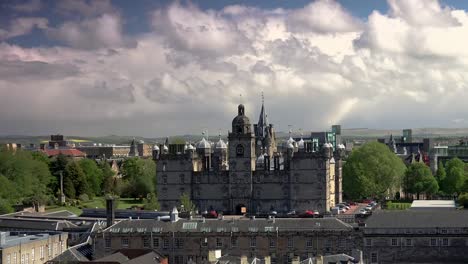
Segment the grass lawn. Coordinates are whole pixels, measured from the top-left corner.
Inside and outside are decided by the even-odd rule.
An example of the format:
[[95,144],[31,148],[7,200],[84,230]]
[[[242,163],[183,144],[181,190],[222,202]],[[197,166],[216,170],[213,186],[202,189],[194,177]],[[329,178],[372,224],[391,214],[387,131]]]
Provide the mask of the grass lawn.
[[[118,202],[117,203],[117,209],[125,209],[129,208],[133,206],[142,206],[143,202],[138,199],[130,198],[120,198]],[[95,197],[94,199],[87,202],[82,203],[79,207],[86,208],[105,208],[105,198],[103,197]],[[82,209],[79,208],[75,206],[51,206],[46,208],[47,213],[48,212],[54,212],[63,210],[67,210],[74,213],[75,214],[79,215],[82,213]]]
[[387,202],[387,210],[405,210],[411,207],[411,203],[399,202],[400,203],[392,202]]

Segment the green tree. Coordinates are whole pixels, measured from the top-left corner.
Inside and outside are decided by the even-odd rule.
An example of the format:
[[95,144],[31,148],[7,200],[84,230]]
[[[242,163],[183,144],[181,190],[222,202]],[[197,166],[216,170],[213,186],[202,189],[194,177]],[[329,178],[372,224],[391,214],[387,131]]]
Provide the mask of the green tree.
[[122,166],[122,172],[123,178],[126,182],[126,188],[125,195],[136,198],[138,197],[143,198],[149,193],[155,193],[155,177],[156,179],[155,165],[154,161],[147,159],[132,158],[125,160]]
[[76,191],[72,180],[70,177],[64,177],[63,182],[64,195],[69,198],[74,199],[75,199],[76,195]]
[[353,150],[343,167],[343,190],[346,196],[351,199],[360,199],[366,197],[374,197],[382,199],[386,197],[388,193],[394,193],[400,188],[406,167],[400,158],[395,155],[386,145],[376,142],[370,142],[357,149]]
[[106,194],[120,195],[120,190],[117,190],[116,182],[118,179],[114,176],[116,176],[114,171],[112,169],[108,162],[104,160],[104,161],[99,162],[99,167],[102,172],[103,179],[101,187],[102,191]]
[[70,198],[74,198],[80,196],[81,194],[85,194],[89,193],[89,187],[87,182],[85,173],[83,171],[79,165],[76,161],[72,161],[67,164],[67,165],[65,169],[64,178],[64,187],[66,181],[68,185],[69,184],[69,180],[71,181],[75,190],[75,194],[74,197],[70,196]]
[[146,198],[144,204],[144,209],[147,210],[159,210],[160,208],[160,206],[157,197],[155,193],[149,193]]
[[442,161],[439,161],[438,164],[437,171],[435,176],[437,181],[439,185],[440,186],[441,186],[443,181],[445,180],[446,176],[446,172]]
[[445,178],[442,182],[442,191],[447,194],[450,195],[461,192],[465,183],[465,172],[464,170],[465,166],[462,160],[458,158],[453,158],[446,163],[446,172],[447,176]]
[[14,152],[5,150],[0,152],[0,175],[3,175],[1,179],[2,188],[9,193],[1,192],[5,199],[13,203],[20,203],[28,200],[32,197],[39,195],[45,195],[47,192],[47,186],[51,180],[51,176],[47,165],[41,161],[35,160],[30,152],[18,150]]
[[14,211],[13,208],[8,200],[2,199],[0,199],[0,215],[5,214],[12,213]]
[[419,200],[420,194],[424,193],[428,195],[431,195],[437,192],[439,187],[437,181],[433,176],[428,166],[423,163],[418,162],[409,165],[405,174],[404,186],[406,193],[416,194],[418,200]]
[[189,195],[185,193],[183,193],[180,197],[180,205],[181,205],[179,209],[182,212],[187,212],[194,213],[197,209],[195,205],[191,200]]
[[103,180],[103,171],[100,169],[95,161],[90,159],[82,159],[79,161],[79,165],[83,171],[86,176],[86,180],[89,187],[88,192],[89,190],[88,196],[92,198],[96,195],[100,195],[102,192],[101,187]]
[[51,160],[49,164],[50,173],[54,176],[52,180],[49,185],[50,190],[52,190],[52,192],[58,193],[60,186],[60,176],[61,172],[63,174],[68,163],[69,163],[69,159],[64,155],[60,153],[60,154]]
[[458,200],[460,205],[462,205],[466,208],[468,208],[468,193],[464,193],[460,195],[459,194]]

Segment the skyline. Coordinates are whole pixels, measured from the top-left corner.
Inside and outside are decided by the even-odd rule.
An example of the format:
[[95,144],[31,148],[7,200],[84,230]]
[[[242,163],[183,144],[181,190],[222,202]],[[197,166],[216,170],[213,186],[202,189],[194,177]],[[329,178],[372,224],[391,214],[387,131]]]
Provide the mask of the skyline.
[[285,1],[166,1],[139,1],[134,6],[125,1],[63,1],[31,0],[0,3],[0,120],[0,135],[45,135],[53,133],[84,136],[113,134],[152,137],[189,134],[197,135],[206,130],[227,132],[240,102],[246,105],[246,114],[253,123],[257,121],[263,92],[269,121],[275,125],[277,131],[287,131],[290,124],[294,130],[328,130],[332,124],[340,124],[345,128],[363,127],[381,129],[440,127],[468,127],[463,99],[468,94],[468,36],[468,3],[457,1],[358,1]]

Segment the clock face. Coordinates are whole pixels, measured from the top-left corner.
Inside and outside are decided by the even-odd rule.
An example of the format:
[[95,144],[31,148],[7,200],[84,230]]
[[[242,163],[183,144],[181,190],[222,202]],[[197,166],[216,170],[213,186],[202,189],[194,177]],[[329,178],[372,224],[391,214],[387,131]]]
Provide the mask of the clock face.
[[257,143],[258,146],[261,146],[262,145],[262,141],[260,140],[258,140]]
[[239,144],[236,148],[236,153],[238,156],[242,156],[244,153],[244,148],[243,146]]

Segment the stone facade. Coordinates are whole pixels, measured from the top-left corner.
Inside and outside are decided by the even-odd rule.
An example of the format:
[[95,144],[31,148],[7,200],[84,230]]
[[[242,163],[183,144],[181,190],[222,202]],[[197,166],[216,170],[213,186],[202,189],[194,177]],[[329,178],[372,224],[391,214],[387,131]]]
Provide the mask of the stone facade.
[[351,254],[354,248],[360,248],[361,239],[351,226],[335,218],[317,219],[226,219],[207,219],[179,220],[167,222],[155,220],[125,220],[118,223],[100,233],[95,233],[95,258],[100,258],[122,248],[151,248],[169,257],[169,263],[188,263],[190,259],[196,263],[205,263],[211,251],[220,249],[221,255],[240,256],[263,258],[267,256],[271,256],[271,263],[289,263],[295,258],[303,260],[316,256],[342,253]]
[[279,212],[311,210],[326,212],[342,199],[342,181],[341,162],[345,146],[339,145],[334,152],[331,144],[325,143],[320,149],[315,151],[310,143],[303,140],[295,141],[290,137],[283,145],[281,152],[277,151],[276,137],[273,126],[267,122],[263,104],[259,121],[253,128],[242,104],[238,106],[238,114],[232,122],[232,130],[228,134],[227,144],[220,138],[216,144],[203,139],[194,146],[189,144],[184,145],[156,146],[152,155],[157,163],[158,198],[164,211],[179,205],[180,196],[185,193],[189,195],[200,210],[214,210],[240,214],[243,207],[250,213],[262,213],[274,210]]
[[20,235],[11,236],[7,233],[6,237],[5,233],[0,233],[0,237],[5,236],[0,238],[0,263],[8,263],[12,264],[27,263],[45,263],[50,260],[59,255],[67,249],[67,233],[55,234]]

